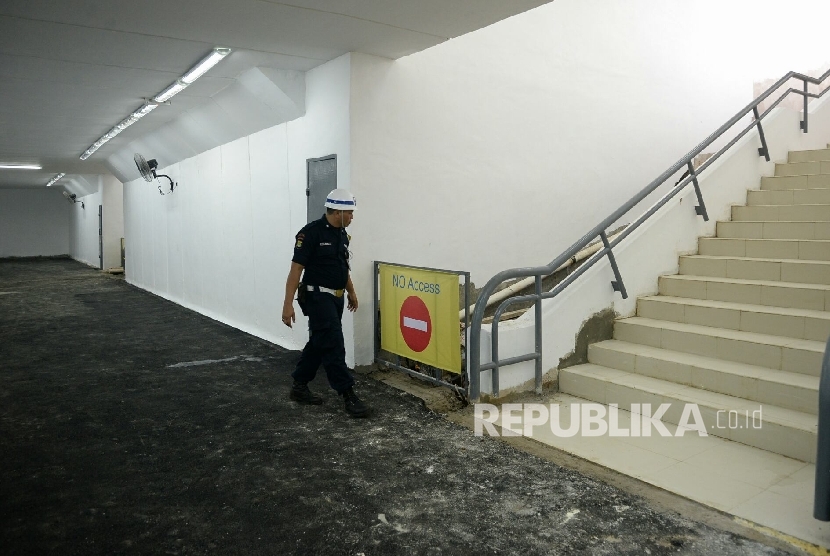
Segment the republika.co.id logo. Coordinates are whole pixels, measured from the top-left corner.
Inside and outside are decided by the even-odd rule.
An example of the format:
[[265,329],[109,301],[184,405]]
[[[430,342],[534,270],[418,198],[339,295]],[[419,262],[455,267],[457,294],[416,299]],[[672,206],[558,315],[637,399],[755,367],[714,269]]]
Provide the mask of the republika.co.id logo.
[[[607,436],[616,437],[652,437],[652,430],[663,437],[683,437],[685,433],[696,433],[700,436],[709,436],[698,404],[688,403],[684,405],[674,435],[662,419],[671,408],[669,403],[660,404],[653,412],[650,403],[631,404],[629,426],[621,426],[618,404],[580,403],[570,403],[566,427],[560,415],[560,404],[517,403],[498,406],[491,404],[475,404],[474,417],[474,431],[476,436],[483,436],[485,432],[490,436],[500,436],[495,424],[501,425],[501,436],[520,436],[533,437],[535,427],[548,427],[555,437],[572,437],[578,434],[587,437]],[[719,429],[762,429],[762,407],[756,410],[719,410],[711,427]]]

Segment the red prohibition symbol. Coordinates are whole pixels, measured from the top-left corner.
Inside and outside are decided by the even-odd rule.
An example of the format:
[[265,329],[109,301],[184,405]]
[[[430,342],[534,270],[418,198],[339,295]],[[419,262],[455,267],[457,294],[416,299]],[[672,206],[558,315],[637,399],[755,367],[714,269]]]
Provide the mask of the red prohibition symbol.
[[416,352],[422,352],[430,344],[432,329],[431,318],[428,310],[423,300],[416,296],[410,296],[403,303],[400,310],[400,327],[402,335],[408,347]]

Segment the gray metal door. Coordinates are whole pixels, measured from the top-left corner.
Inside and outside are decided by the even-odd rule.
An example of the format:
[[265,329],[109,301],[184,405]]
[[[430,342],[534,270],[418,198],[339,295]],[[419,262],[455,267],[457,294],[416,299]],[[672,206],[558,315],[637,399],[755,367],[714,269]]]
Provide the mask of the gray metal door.
[[330,155],[325,157],[307,160],[307,222],[311,222],[320,218],[325,211],[324,204],[328,193],[332,190],[337,188],[337,174],[336,155]]
[[103,242],[102,229],[103,225],[102,212],[102,205],[99,205],[99,209],[98,213],[99,219],[99,269],[103,270]]

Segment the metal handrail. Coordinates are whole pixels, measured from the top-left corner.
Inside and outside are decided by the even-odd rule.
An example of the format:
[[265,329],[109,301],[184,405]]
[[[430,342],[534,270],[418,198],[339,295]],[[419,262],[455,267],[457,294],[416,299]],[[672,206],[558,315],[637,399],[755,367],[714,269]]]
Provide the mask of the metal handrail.
[[[808,130],[808,98],[818,98],[824,95],[830,88],[818,94],[808,93],[808,83],[819,85],[830,75],[830,69],[817,79],[795,72],[789,72],[639,192],[546,266],[508,269],[493,276],[481,290],[473,312],[469,336],[470,400],[475,401],[480,397],[480,372],[493,369],[493,395],[498,396],[498,375],[500,366],[535,360],[535,389],[541,394],[542,374],[542,320],[541,301],[555,296],[604,256],[608,256],[615,276],[612,286],[626,300],[627,294],[612,251],[622,241],[660,208],[689,184],[693,183],[697,199],[696,213],[709,221],[697,176],[754,128],[758,129],[762,147],[758,149],[759,155],[770,161],[761,121],[791,93],[802,95],[804,102],[804,112],[800,127],[805,134]],[[498,322],[507,306],[522,301],[535,301],[535,352],[498,361]],[[499,285],[507,280],[536,276],[536,293],[505,299],[497,310],[492,325],[491,362],[482,366],[480,350],[482,321],[488,301]],[[689,175],[613,240],[609,242],[605,231],[677,172],[685,166]],[[574,272],[549,292],[541,293],[541,278],[551,273],[598,237],[603,241],[604,247],[587,260]],[[692,160],[750,112],[754,117],[754,121],[698,168],[694,168]],[[804,83],[803,90],[789,88],[761,115],[757,107],[792,77]]]

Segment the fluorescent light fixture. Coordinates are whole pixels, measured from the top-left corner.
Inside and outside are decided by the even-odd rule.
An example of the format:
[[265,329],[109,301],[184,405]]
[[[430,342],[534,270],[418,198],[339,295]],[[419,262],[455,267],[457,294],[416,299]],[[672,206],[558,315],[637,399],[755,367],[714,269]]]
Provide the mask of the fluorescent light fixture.
[[40,170],[43,168],[39,165],[35,164],[6,164],[0,163],[0,169],[6,169],[29,170]]
[[153,102],[161,103],[165,102],[186,88],[188,85],[180,81],[176,81],[168,87],[162,92],[153,98]]
[[115,137],[128,127],[155,109],[159,105],[152,103],[147,103],[139,109],[134,112],[128,117],[114,127],[101,137],[82,154],[80,159],[85,160],[95,152],[108,141]]
[[184,75],[182,77],[180,81],[186,85],[190,84],[200,77],[220,61],[232,51],[228,48],[215,48],[209,55],[193,67]]
[[48,187],[52,186],[54,184],[65,176],[65,173],[60,173],[53,177],[46,185]]
[[[102,146],[140,119],[148,114],[160,104],[165,102],[183,90],[229,54],[231,48],[218,47],[213,49],[210,54],[184,74],[181,79],[177,80],[144,105],[103,135],[80,156],[80,160],[86,160]],[[20,168],[19,164],[14,168]],[[39,167],[30,169],[41,169]]]
[[132,114],[132,116],[136,118],[136,120],[148,114],[152,111],[158,107],[158,104],[147,103],[143,107]]

